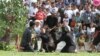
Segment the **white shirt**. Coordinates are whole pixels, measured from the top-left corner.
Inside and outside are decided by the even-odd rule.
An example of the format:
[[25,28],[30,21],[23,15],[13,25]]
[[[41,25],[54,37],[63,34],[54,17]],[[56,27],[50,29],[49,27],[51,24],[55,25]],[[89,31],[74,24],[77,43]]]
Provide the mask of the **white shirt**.
[[48,11],[47,16],[50,16],[52,14],[49,12]]
[[80,5],[81,4],[81,0],[77,0],[77,5]]
[[44,5],[44,6],[46,9],[51,7],[51,5],[47,4],[48,5]]
[[29,17],[32,16],[36,16],[34,15],[38,12],[38,8],[30,7],[29,10]]
[[100,10],[96,9],[95,8],[96,13],[100,14]]
[[73,10],[73,12],[75,16],[77,12],[80,12],[78,11],[80,10],[77,9]]
[[56,7],[51,7],[50,10],[51,14],[52,12],[57,13],[58,12],[58,8]]
[[71,10],[65,10],[64,12],[65,16],[67,14],[69,19],[71,19],[73,14],[73,11]]
[[36,0],[30,0],[31,4],[32,2],[36,3],[38,1]]
[[63,21],[68,22],[69,25],[69,18],[64,18]]
[[36,27],[35,25],[34,29],[37,34],[40,34],[41,30],[41,26]]
[[80,16],[82,16],[82,15],[85,11],[86,10],[81,10],[80,12]]
[[95,27],[91,28],[87,28],[87,33],[90,34],[94,32],[95,32]]
[[71,30],[71,29],[69,25],[66,25],[66,27],[67,27],[70,32]]

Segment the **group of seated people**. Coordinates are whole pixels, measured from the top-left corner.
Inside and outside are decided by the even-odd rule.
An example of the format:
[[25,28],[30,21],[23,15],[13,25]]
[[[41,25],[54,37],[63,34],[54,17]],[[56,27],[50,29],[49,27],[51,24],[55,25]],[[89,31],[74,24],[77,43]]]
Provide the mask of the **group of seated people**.
[[70,4],[66,4],[62,1],[64,0],[58,0],[55,2],[51,2],[47,0],[48,1],[44,1],[40,3],[42,4],[40,5],[36,3],[31,3],[31,7],[27,7],[28,11],[29,11],[28,16],[29,19],[26,21],[28,21],[26,27],[27,25],[26,29],[23,34],[22,40],[20,46],[24,48],[21,49],[24,51],[38,51],[53,52],[57,51],[58,52],[75,52],[78,50],[78,46],[80,50],[84,45],[84,49],[86,48],[85,46],[85,42],[89,42],[89,46],[91,51],[94,50],[96,50],[95,46],[98,45],[100,40],[99,41],[100,33],[100,6],[95,6],[88,1],[84,4],[77,5],[72,3]]

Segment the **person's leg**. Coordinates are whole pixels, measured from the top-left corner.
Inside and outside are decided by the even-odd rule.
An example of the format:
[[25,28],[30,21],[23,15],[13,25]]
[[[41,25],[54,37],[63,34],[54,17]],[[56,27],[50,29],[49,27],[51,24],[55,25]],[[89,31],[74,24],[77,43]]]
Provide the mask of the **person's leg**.
[[57,52],[61,52],[61,51],[66,45],[67,44],[63,41],[62,41],[58,43],[55,51]]
[[42,40],[40,39],[38,40],[37,41],[37,45],[38,47],[37,46],[38,51],[40,51],[42,46]]
[[25,48],[21,50],[24,50],[22,51],[28,52],[32,52],[33,51],[29,45],[25,46],[22,46]]
[[90,48],[92,48],[92,51],[96,51],[96,47],[94,46],[97,46],[100,41],[100,39],[99,35],[95,38],[94,39],[92,43],[91,42]]
[[70,46],[69,48],[69,52],[75,52],[76,47],[74,46]]

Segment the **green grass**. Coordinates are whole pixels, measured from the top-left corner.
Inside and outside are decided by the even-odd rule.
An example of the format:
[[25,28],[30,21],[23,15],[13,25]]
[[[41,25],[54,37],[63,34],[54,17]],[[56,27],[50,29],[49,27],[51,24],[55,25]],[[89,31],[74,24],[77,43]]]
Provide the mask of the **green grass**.
[[72,53],[46,53],[40,52],[42,53],[36,52],[23,52],[11,51],[0,51],[0,56],[100,56],[100,53],[90,53],[84,52]]

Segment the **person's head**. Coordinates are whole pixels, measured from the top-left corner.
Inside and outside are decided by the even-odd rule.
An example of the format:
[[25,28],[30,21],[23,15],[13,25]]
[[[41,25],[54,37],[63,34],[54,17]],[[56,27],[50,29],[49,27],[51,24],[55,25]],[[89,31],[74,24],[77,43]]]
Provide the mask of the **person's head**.
[[35,20],[35,24],[36,26],[40,26],[41,22],[39,20]]
[[67,5],[69,6],[65,6],[65,10],[69,10],[67,9],[71,6]]
[[34,28],[35,23],[32,21],[29,23],[29,26],[32,28]]
[[37,7],[37,4],[35,3],[31,3],[31,6],[36,7]]
[[96,18],[99,19],[100,19],[100,14],[98,13],[96,13]]
[[51,6],[54,7],[56,6],[54,1],[53,3],[52,1]]
[[68,26],[69,24],[65,19],[63,22],[63,26]]
[[86,26],[85,25],[81,28],[84,30],[86,30]]
[[43,8],[42,7],[38,7],[38,11],[43,11]]
[[92,4],[91,9],[91,11],[95,11],[95,8]]
[[73,13],[72,17],[72,21],[75,17],[75,16]]
[[90,12],[90,7],[85,7],[86,12]]
[[80,13],[78,12],[77,11],[76,16],[80,16]]
[[71,9],[74,10],[76,9],[75,5],[71,5]]
[[85,7],[81,4],[81,6],[80,4],[78,8],[80,12],[82,10],[85,9],[83,8]]
[[91,22],[90,27],[94,27],[94,23],[92,23]]
[[66,12],[64,15],[65,18],[68,18],[68,14]]

